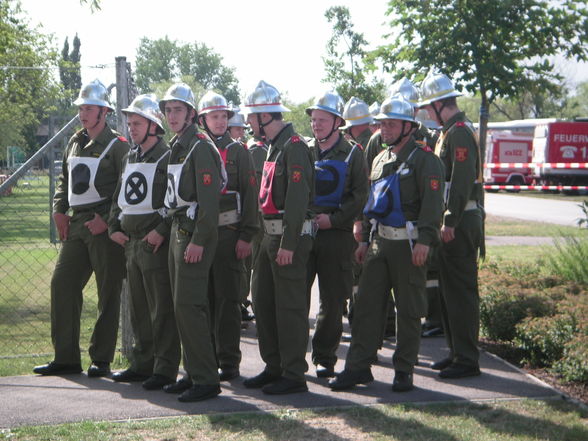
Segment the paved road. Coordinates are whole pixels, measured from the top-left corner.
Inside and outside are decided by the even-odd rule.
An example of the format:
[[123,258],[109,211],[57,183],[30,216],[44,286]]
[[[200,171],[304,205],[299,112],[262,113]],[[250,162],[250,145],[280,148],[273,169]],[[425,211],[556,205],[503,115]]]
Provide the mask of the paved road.
[[[259,390],[250,390],[243,387],[241,378],[222,384],[222,394],[217,398],[200,403],[179,403],[176,396],[159,391],[151,392],[143,390],[140,384],[119,384],[107,379],[88,378],[85,374],[59,377],[21,376],[0,378],[0,428],[85,421],[119,420],[199,414],[260,411],[295,408],[335,407],[384,403],[434,402],[472,400],[555,397],[559,394],[544,384],[491,355],[482,352],[480,363],[483,374],[478,377],[450,381],[441,379],[428,367],[431,362],[446,357],[447,351],[443,337],[422,339],[419,363],[415,371],[415,390],[407,393],[393,393],[390,387],[394,374],[391,359],[395,345],[393,341],[387,341],[379,354],[379,362],[372,369],[375,379],[374,383],[357,388],[352,392],[330,392],[324,379],[317,379],[308,353],[307,358],[310,367],[307,377],[310,393],[281,396],[266,396]],[[243,359],[240,372],[244,378],[254,375],[263,369],[255,336],[255,326],[251,325],[242,335]],[[349,343],[342,343],[338,353],[340,358],[336,368],[341,371]],[[310,322],[313,326],[317,308],[316,282]]]
[[491,193],[486,193],[485,198],[485,206],[487,214],[556,224],[570,226],[577,226],[577,220],[583,217],[583,213],[579,206],[579,202],[572,202],[520,196],[516,196],[499,193],[495,194]]

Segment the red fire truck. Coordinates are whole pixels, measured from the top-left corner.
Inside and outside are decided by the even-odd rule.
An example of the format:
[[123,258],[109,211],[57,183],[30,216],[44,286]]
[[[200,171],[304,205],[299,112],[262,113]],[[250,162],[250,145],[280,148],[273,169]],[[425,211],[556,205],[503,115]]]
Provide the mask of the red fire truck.
[[[531,133],[525,132],[514,133],[510,130],[500,130],[498,131],[490,129],[488,133],[486,144],[486,163],[527,163],[531,162],[532,155],[533,137]],[[484,180],[485,184],[496,185],[528,185],[532,184],[531,167],[518,168],[504,167],[502,168],[484,168]],[[516,192],[521,191],[512,189],[506,191]],[[499,191],[497,190],[487,190],[490,191]]]
[[547,185],[588,186],[588,168],[583,167],[582,164],[588,162],[588,121],[558,121],[536,126],[534,135],[532,163],[547,164],[543,166],[537,165],[533,168],[533,176],[536,182]]

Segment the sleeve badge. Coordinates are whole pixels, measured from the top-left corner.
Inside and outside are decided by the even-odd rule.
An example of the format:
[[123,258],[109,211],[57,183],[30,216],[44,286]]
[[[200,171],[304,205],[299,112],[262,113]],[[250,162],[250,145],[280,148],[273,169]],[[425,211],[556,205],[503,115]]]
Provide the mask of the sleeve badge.
[[455,157],[456,161],[460,162],[464,162],[467,159],[468,155],[468,148],[466,147],[457,147],[455,150]]
[[302,174],[301,171],[297,170],[294,170],[292,173],[292,182],[296,183],[300,182],[302,178]]
[[430,181],[430,187],[432,191],[438,191],[440,187],[440,183],[439,179],[435,179],[431,178]]
[[202,181],[203,185],[208,186],[212,183],[212,177],[210,173],[203,173],[202,176]]

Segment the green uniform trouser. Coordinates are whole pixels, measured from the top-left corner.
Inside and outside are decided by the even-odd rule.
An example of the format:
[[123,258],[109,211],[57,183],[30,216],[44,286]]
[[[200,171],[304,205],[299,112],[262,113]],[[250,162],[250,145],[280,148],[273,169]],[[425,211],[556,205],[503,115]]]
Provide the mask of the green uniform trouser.
[[334,366],[337,360],[336,353],[342,335],[342,317],[346,300],[351,296],[353,284],[352,254],[356,244],[352,232],[333,229],[318,231],[307,263],[307,286],[308,306],[310,307],[312,285],[317,275],[319,279],[319,311],[316,318],[314,334],[312,338],[312,360],[315,365]]
[[479,354],[478,346],[479,328],[479,303],[477,257],[482,235],[482,215],[479,209],[465,211],[461,220],[455,230],[455,239],[447,243],[442,243],[439,252],[439,261],[440,269],[444,332],[450,351],[450,357],[455,362],[471,366],[478,366]]
[[354,320],[352,330],[352,339],[345,366],[346,370],[361,370],[370,368],[381,342],[384,315],[381,312],[386,309],[391,288],[394,292],[397,314],[396,349],[393,356],[394,370],[412,373],[418,358],[421,330],[420,318],[426,314],[426,266],[416,267],[411,262],[412,254],[408,240],[386,240],[376,234],[368,250],[361,275],[359,290],[355,303]]
[[426,317],[425,325],[430,328],[435,327],[442,327],[442,318],[441,295],[439,285],[439,265],[438,258],[439,250],[437,246],[432,250],[430,262],[428,266],[427,279],[427,297],[428,309]]
[[209,299],[211,308],[212,326],[212,332],[214,337],[216,353],[219,365],[224,368],[233,367],[238,368],[241,360],[240,342],[241,320],[241,307],[240,290],[244,275],[244,261],[237,259],[235,249],[240,233],[228,226],[218,228],[218,244],[210,272],[209,288]]
[[216,234],[206,242],[201,262],[195,263],[186,263],[184,259],[184,252],[191,239],[191,233],[180,231],[177,219],[174,219],[170,235],[169,268],[173,295],[175,316],[183,351],[184,368],[193,383],[201,385],[219,385],[219,379],[216,359],[211,332],[211,325],[208,295],[208,285],[209,271],[215,254],[217,239]]
[[167,239],[154,255],[154,248],[143,239],[144,235],[139,235],[131,238],[124,248],[127,261],[127,274],[130,297],[131,321],[134,333],[134,344],[131,356],[131,370],[144,375],[157,374],[176,379],[181,355],[179,337],[176,326],[168,265],[168,254],[169,244]]
[[106,231],[94,237],[83,223],[94,218],[94,212],[74,213],[71,219],[68,239],[62,245],[51,282],[51,332],[55,355],[54,362],[68,364],[80,364],[80,323],[83,300],[83,289],[94,271],[97,286],[98,308],[97,318],[91,338],[89,350],[90,358],[94,361],[111,362],[114,356],[118,332],[120,309],[120,294],[125,271],[124,251],[122,247],[111,240]]
[[306,286],[306,266],[313,240],[309,235],[301,235],[294,253],[292,265],[279,266],[275,261],[282,236],[265,234],[261,244],[260,253],[256,262],[252,284],[253,288],[253,304],[257,328],[260,354],[266,365],[266,371],[295,380],[304,381],[308,366],[305,359],[309,331]]

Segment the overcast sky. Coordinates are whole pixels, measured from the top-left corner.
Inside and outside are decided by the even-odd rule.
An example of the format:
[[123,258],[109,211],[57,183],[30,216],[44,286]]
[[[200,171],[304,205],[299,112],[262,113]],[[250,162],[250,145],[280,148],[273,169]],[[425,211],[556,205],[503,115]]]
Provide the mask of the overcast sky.
[[[133,66],[136,50],[141,36],[154,39],[166,36],[184,42],[201,42],[212,48],[222,56],[226,65],[234,67],[242,94],[250,93],[259,80],[263,79],[273,85],[295,102],[302,102],[327,90],[330,86],[320,81],[325,77],[322,56],[326,55],[325,46],[332,33],[332,28],[323,15],[330,6],[343,5],[349,7],[356,32],[362,32],[373,48],[383,43],[382,35],[391,29],[384,25],[387,1],[383,0],[304,0],[288,1],[266,0],[203,0],[101,0],[102,10],[92,13],[87,5],[81,6],[79,0],[20,0],[33,25],[42,24],[44,33],[54,33],[59,50],[66,36],[71,41],[76,32],[81,39],[82,75],[84,83],[97,77],[107,85],[115,81],[114,64],[116,56],[126,56]],[[588,69],[573,63],[565,63],[564,72],[571,81],[588,80]],[[91,67],[103,65],[107,68]]]

